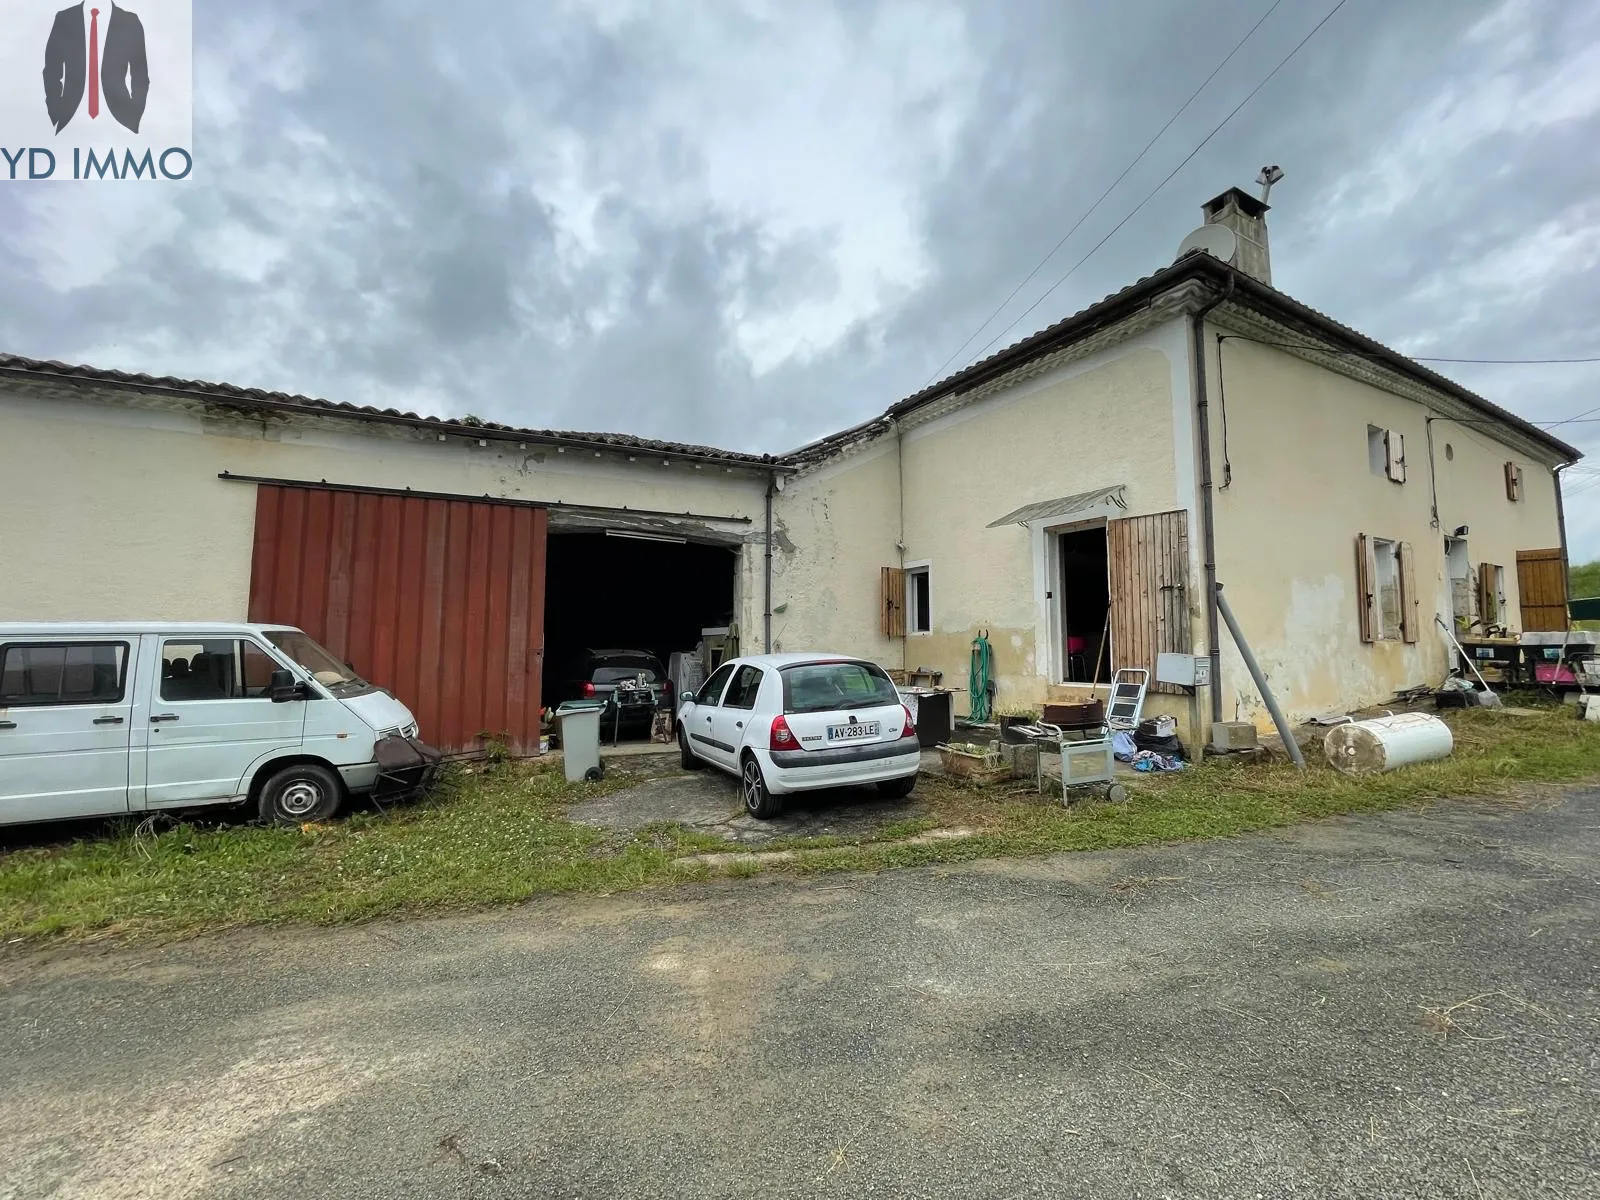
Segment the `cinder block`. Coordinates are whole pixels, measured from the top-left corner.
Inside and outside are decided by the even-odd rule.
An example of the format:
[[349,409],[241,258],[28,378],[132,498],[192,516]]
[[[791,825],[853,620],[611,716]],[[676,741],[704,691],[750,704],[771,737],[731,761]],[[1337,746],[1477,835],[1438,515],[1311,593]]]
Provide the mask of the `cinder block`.
[[1001,744],[999,750],[1003,760],[1010,769],[1012,777],[1034,779],[1037,769],[1038,745],[1030,744]]
[[1211,746],[1223,752],[1253,749],[1258,745],[1257,731],[1253,724],[1242,722],[1219,722],[1212,726]]

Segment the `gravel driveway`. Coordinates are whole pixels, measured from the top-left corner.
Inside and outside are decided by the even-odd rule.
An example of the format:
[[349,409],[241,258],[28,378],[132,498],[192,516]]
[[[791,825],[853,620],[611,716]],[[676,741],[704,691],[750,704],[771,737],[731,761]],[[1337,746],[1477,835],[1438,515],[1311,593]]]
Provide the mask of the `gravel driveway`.
[[1591,1197],[1600,1194],[1599,791],[1516,805],[1452,804],[1217,843],[849,877],[771,878],[623,898],[555,900],[492,914],[319,931],[244,932],[171,947],[14,953],[0,962],[0,1197],[657,1197],[661,1196],[1130,1197]]

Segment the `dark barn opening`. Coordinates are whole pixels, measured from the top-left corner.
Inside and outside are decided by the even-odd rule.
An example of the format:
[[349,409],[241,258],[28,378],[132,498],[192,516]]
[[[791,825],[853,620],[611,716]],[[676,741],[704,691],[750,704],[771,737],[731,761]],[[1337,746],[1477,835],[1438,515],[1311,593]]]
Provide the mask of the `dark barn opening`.
[[580,696],[586,657],[589,651],[643,651],[655,656],[667,668],[674,652],[694,652],[704,629],[726,627],[734,620],[737,546],[689,542],[657,535],[621,531],[565,533],[552,530],[548,538],[545,605],[545,658],[543,695],[549,708]]

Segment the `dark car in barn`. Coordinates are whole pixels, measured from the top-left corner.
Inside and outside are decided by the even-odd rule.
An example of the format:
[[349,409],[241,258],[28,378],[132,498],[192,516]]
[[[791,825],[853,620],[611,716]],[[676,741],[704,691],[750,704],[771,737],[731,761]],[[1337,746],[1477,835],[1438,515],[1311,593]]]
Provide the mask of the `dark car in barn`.
[[672,707],[671,686],[665,666],[656,655],[644,650],[605,649],[586,651],[573,665],[553,702],[576,700],[603,700],[606,706],[601,717],[602,738],[608,738],[616,727],[626,734],[648,733],[657,709]]

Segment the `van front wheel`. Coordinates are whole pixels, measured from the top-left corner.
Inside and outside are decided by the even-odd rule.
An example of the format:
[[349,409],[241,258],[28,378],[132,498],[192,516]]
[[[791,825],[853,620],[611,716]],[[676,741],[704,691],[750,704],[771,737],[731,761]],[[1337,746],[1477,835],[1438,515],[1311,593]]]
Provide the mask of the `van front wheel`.
[[263,822],[282,825],[293,825],[328,820],[338,810],[343,791],[338,777],[328,768],[315,764],[298,764],[279,771],[268,779],[261,791],[259,809]]

